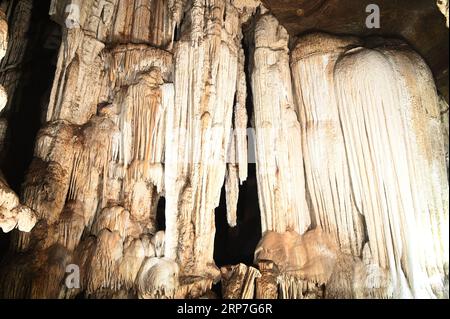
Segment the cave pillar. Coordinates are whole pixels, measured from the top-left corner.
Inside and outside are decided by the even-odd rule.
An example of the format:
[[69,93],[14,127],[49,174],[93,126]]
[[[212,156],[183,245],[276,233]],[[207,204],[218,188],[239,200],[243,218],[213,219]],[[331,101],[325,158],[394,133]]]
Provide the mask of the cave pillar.
[[293,230],[301,234],[307,230],[311,222],[308,208],[306,202],[304,172],[303,168],[301,140],[301,129],[296,106],[293,96],[291,74],[289,64],[288,33],[273,16],[267,14],[260,17],[256,24],[255,31],[255,46],[252,76],[252,86],[254,102],[254,123],[256,135],[256,155],[258,190],[261,213],[262,229],[263,233],[270,230],[282,233],[288,230]]

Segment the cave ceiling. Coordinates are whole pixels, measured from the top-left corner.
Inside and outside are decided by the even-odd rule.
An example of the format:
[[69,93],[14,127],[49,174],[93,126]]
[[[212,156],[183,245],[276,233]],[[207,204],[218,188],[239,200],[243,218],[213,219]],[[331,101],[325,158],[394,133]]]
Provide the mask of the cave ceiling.
[[[341,35],[355,35],[364,37],[375,36],[402,38],[418,51],[432,69],[440,92],[448,100],[448,58],[449,54],[448,29],[445,25],[445,18],[439,10],[434,0],[306,0],[263,0],[263,2],[271,11],[292,36],[296,36],[313,31],[319,31]],[[366,25],[366,7],[371,4],[379,5],[381,15],[380,28],[368,29]]]

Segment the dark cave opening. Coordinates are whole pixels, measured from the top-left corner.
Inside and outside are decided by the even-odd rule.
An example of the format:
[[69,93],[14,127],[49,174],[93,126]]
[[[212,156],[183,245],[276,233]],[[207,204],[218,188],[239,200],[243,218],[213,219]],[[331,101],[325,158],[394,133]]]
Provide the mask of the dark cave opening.
[[161,230],[165,231],[166,227],[165,214],[165,210],[166,202],[164,197],[161,197],[158,202],[158,204],[156,214],[156,221],[155,219],[156,225],[156,231],[161,231]]
[[216,229],[214,251],[214,259],[217,266],[220,267],[227,265],[235,265],[241,263],[252,266],[254,253],[256,247],[261,237],[261,226],[260,211],[258,201],[256,179],[256,164],[249,164],[249,175],[248,179],[240,188],[237,213],[237,226],[233,228],[228,225],[226,203],[224,189],[222,192],[220,205],[215,212],[215,221]]
[[3,233],[0,229],[0,265],[4,257],[8,251],[11,239],[11,232],[7,234]]

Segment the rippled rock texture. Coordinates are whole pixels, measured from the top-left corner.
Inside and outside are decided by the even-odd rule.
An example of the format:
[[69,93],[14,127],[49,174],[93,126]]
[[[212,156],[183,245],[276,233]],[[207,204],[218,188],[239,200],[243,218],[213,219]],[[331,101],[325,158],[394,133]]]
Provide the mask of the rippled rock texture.
[[[32,140],[34,150],[21,183],[11,177],[0,179],[0,229],[11,234],[10,247],[0,265],[0,296],[7,298],[209,298],[214,285],[220,282],[223,299],[287,298],[448,298],[448,211],[448,30],[439,9],[448,16],[448,2],[411,1],[404,5],[381,0],[382,29],[370,31],[366,28],[366,1],[315,0],[311,1],[199,0],[51,0],[47,8],[52,27],[45,45],[54,50],[52,83],[44,95],[39,128]],[[26,70],[13,67],[27,61],[27,27],[33,25],[36,0],[2,2],[0,19],[0,54],[8,62],[2,62],[0,100],[0,146],[7,161],[13,149],[21,147],[9,132],[16,126],[13,115],[20,102],[21,83],[30,78]],[[224,195],[226,222],[235,229],[246,216],[239,203],[249,199],[239,191],[251,177],[248,167],[255,162],[258,200],[249,204],[259,211],[262,237],[254,252],[253,264],[215,266],[216,217]]]

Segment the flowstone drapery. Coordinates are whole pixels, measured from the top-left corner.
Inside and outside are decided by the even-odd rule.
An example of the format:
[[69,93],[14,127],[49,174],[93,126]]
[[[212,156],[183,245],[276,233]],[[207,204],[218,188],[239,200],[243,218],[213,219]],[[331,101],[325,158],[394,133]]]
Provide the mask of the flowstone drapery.
[[[11,234],[11,248],[0,265],[0,298],[197,298],[210,296],[214,284],[222,282],[221,296],[231,299],[284,298],[448,298],[448,141],[448,103],[437,92],[433,75],[424,60],[403,41],[371,37],[365,38],[337,36],[318,32],[293,37],[271,11],[255,0],[51,0],[49,15],[61,30],[62,38],[56,61],[56,69],[41,128],[36,138],[33,157],[20,191],[14,192],[0,175],[0,228]],[[226,219],[230,228],[238,226],[245,212],[239,211],[240,186],[249,178],[249,154],[255,154],[258,201],[263,235],[255,251],[253,265],[230,265],[218,268],[214,259],[217,209],[224,195]],[[0,57],[5,56],[8,65],[22,63],[26,32],[16,23],[8,36],[7,22],[18,15],[29,21],[34,2],[26,0],[0,16]],[[21,71],[8,67],[2,71],[0,93],[0,149],[7,137],[4,133],[15,104],[6,98],[14,95]],[[248,124],[255,136],[255,150],[249,148]]]

